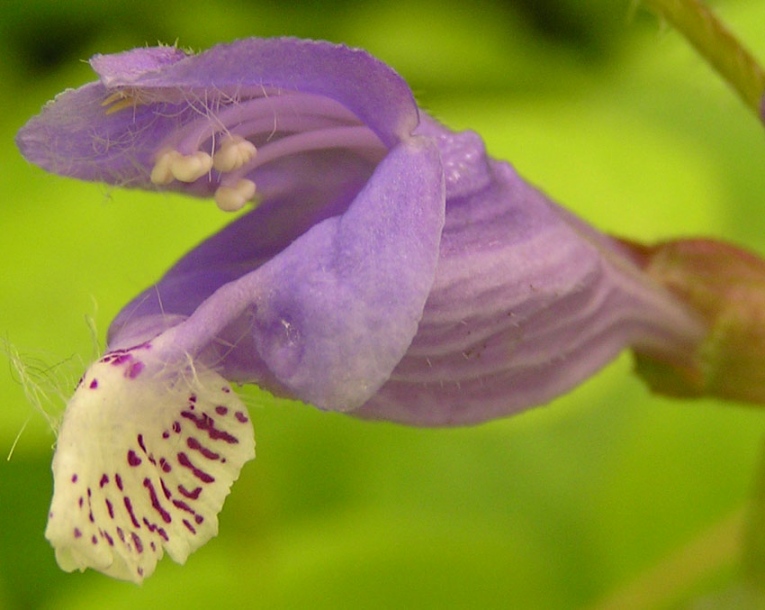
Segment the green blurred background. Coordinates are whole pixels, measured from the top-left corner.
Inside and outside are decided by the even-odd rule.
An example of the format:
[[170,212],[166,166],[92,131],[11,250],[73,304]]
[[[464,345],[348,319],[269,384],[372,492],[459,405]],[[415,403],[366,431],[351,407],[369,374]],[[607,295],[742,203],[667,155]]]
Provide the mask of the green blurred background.
[[[259,457],[245,468],[221,515],[221,534],[179,567],[166,558],[142,588],[93,573],[67,575],[59,570],[43,534],[51,490],[50,461],[55,438],[48,420],[60,416],[64,398],[98,347],[115,312],[187,250],[230,219],[209,203],[123,191],[52,177],[23,161],[12,142],[16,129],[59,91],[93,79],[86,58],[161,41],[198,49],[244,36],[285,34],[328,39],[365,47],[406,76],[424,107],[448,124],[481,132],[493,155],[510,160],[533,182],[602,229],[646,241],[677,235],[706,234],[731,239],[765,254],[765,139],[758,123],[678,36],[626,0],[518,0],[510,2],[430,0],[304,2],[197,0],[112,0],[6,0],[0,22],[0,193],[0,338],[19,352],[28,376],[50,396],[37,407],[29,405],[17,371],[4,359],[0,377],[0,609],[177,608],[587,608],[726,518],[750,497],[765,430],[765,416],[753,409],[711,401],[672,401],[650,395],[631,373],[627,355],[577,390],[550,405],[507,420],[456,430],[421,430],[361,421],[245,391],[256,429]],[[765,4],[757,0],[730,0],[713,5],[759,56],[765,58]],[[735,587],[736,565],[726,562],[669,602],[669,607],[699,608]]]

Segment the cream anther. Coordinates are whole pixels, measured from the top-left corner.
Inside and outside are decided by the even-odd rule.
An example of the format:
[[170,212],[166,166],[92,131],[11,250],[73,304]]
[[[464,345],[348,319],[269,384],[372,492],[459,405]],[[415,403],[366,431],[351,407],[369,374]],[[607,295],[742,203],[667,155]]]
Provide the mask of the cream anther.
[[156,185],[166,185],[171,183],[174,179],[171,169],[173,163],[175,159],[182,156],[177,150],[167,150],[159,154],[150,175],[151,182]]
[[220,186],[215,192],[214,196],[216,203],[221,210],[230,212],[237,211],[246,205],[246,203],[254,198],[256,191],[256,184],[250,180],[245,179],[241,179],[233,186]]
[[213,156],[213,167],[220,172],[230,172],[238,169],[251,161],[256,154],[257,150],[255,146],[249,141],[238,135],[224,139],[220,147]]
[[211,171],[213,164],[213,158],[207,153],[200,151],[187,156],[179,154],[170,161],[170,170],[174,178],[182,182],[188,183],[193,182]]
[[193,182],[206,174],[212,169],[213,163],[212,157],[207,153],[200,151],[190,155],[184,155],[173,149],[169,149],[159,154],[150,175],[151,183],[158,185],[167,185],[176,180],[187,183]]

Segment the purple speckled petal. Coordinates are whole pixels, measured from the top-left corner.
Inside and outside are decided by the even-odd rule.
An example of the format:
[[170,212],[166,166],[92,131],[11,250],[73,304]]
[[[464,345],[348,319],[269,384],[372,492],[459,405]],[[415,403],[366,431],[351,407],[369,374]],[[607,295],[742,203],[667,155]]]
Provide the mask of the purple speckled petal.
[[[170,359],[182,359],[186,353],[197,354],[230,380],[255,382],[326,409],[347,410],[360,406],[384,383],[407,349],[414,335],[434,276],[443,219],[444,194],[439,152],[431,140],[416,138],[394,148],[344,214],[322,220],[267,262],[262,260],[269,247],[268,240],[261,248],[251,246],[247,229],[255,227],[256,212],[245,217],[193,253],[194,266],[183,261],[155,289],[142,295],[117,318],[110,334],[112,348],[136,341],[139,333],[147,332],[146,320],[155,320],[157,325],[178,323],[173,314],[186,315],[193,308],[191,317],[159,336],[153,343]],[[243,265],[237,254],[228,259],[220,253],[238,251],[238,245],[252,253],[251,260]],[[197,307],[193,301],[215,288],[219,289]],[[184,290],[192,294],[190,307],[183,298]],[[237,279],[236,274],[257,267]]]
[[111,576],[140,583],[152,573],[165,552],[182,564],[191,553],[218,533],[217,516],[244,463],[254,458],[253,428],[244,405],[225,379],[197,363],[172,369],[153,359],[152,345],[146,344],[128,350],[108,353],[89,367],[68,403],[58,435],[53,463],[54,491],[45,535],[55,548],[58,564],[66,571],[94,568]]

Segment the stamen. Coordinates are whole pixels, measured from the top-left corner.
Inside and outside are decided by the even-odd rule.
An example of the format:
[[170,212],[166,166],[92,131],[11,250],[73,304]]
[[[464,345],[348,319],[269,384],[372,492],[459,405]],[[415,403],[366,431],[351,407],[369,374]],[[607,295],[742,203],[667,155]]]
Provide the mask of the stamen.
[[258,166],[284,156],[314,150],[337,148],[385,148],[377,136],[367,126],[350,126],[317,130],[300,133],[282,138],[261,148],[258,158],[253,165]]
[[[207,174],[218,206],[225,211],[239,210],[255,196],[255,183],[250,179],[250,172],[264,164],[286,156],[324,149],[347,148],[375,163],[382,157],[387,149],[376,135],[349,110],[334,100],[310,94],[288,93],[234,102],[224,107],[200,109],[204,118],[192,121],[173,133],[157,156],[150,175],[151,182],[162,187],[176,180],[185,183],[194,182]],[[108,101],[119,100],[115,94]]]
[[193,182],[208,173],[213,167],[213,158],[207,153],[200,151],[190,155],[184,155],[176,150],[165,150],[159,154],[150,175],[151,183],[158,185],[168,185],[175,179],[187,183]]
[[105,107],[125,98],[125,95],[123,91],[117,91],[112,93],[112,94],[108,96],[102,101],[101,106]]
[[215,192],[214,196],[216,203],[221,210],[229,212],[237,211],[246,205],[246,203],[254,198],[256,191],[256,184],[250,180],[245,179],[241,179],[233,186],[220,186]]
[[179,155],[173,158],[170,164],[170,170],[175,178],[182,182],[190,183],[209,173],[213,165],[213,158],[207,153],[199,151],[190,155]]
[[171,165],[176,158],[182,156],[177,150],[166,150],[158,155],[157,160],[151,172],[150,177],[151,182],[156,185],[166,185],[171,183],[175,179],[171,170]]
[[[204,141],[214,136],[218,132],[230,133],[235,131],[247,135],[255,135],[255,131],[250,130],[243,132],[236,127],[257,118],[267,120],[264,131],[277,131],[285,129],[298,132],[313,128],[309,125],[302,125],[303,121],[314,119],[318,117],[345,123],[360,124],[358,119],[353,113],[338,102],[319,95],[286,93],[280,95],[260,97],[238,102],[224,108],[215,114],[211,114],[208,121],[197,121],[172,144],[172,148],[185,153],[198,149]],[[296,125],[283,127],[284,120]]]
[[105,114],[109,115],[126,108],[133,107],[143,104],[143,103],[136,91],[124,90],[119,90],[110,95],[102,101],[101,106],[105,107]]
[[257,156],[230,176],[231,181],[244,176],[254,169],[282,157],[315,150],[338,148],[381,150],[386,150],[379,138],[367,126],[344,126],[316,130],[289,135],[260,147]]
[[240,168],[251,161],[257,151],[256,147],[249,141],[240,136],[236,135],[225,139],[213,156],[213,167],[220,172],[229,172]]

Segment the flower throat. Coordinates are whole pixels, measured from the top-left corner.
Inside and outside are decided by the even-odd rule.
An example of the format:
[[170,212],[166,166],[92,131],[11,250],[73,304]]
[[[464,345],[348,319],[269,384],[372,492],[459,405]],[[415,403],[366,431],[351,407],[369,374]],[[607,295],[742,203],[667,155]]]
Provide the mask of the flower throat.
[[[318,150],[344,148],[377,161],[385,155],[386,148],[377,136],[343,105],[325,97],[306,93],[278,91],[247,98],[219,98],[212,101],[186,101],[179,128],[161,143],[155,156],[149,180],[157,186],[166,186],[176,181],[189,184],[203,179],[213,187],[216,204],[224,211],[236,211],[255,199],[257,190],[253,175],[254,170],[272,161],[288,156]],[[109,96],[103,102],[107,115],[145,103],[142,92],[120,91]]]

